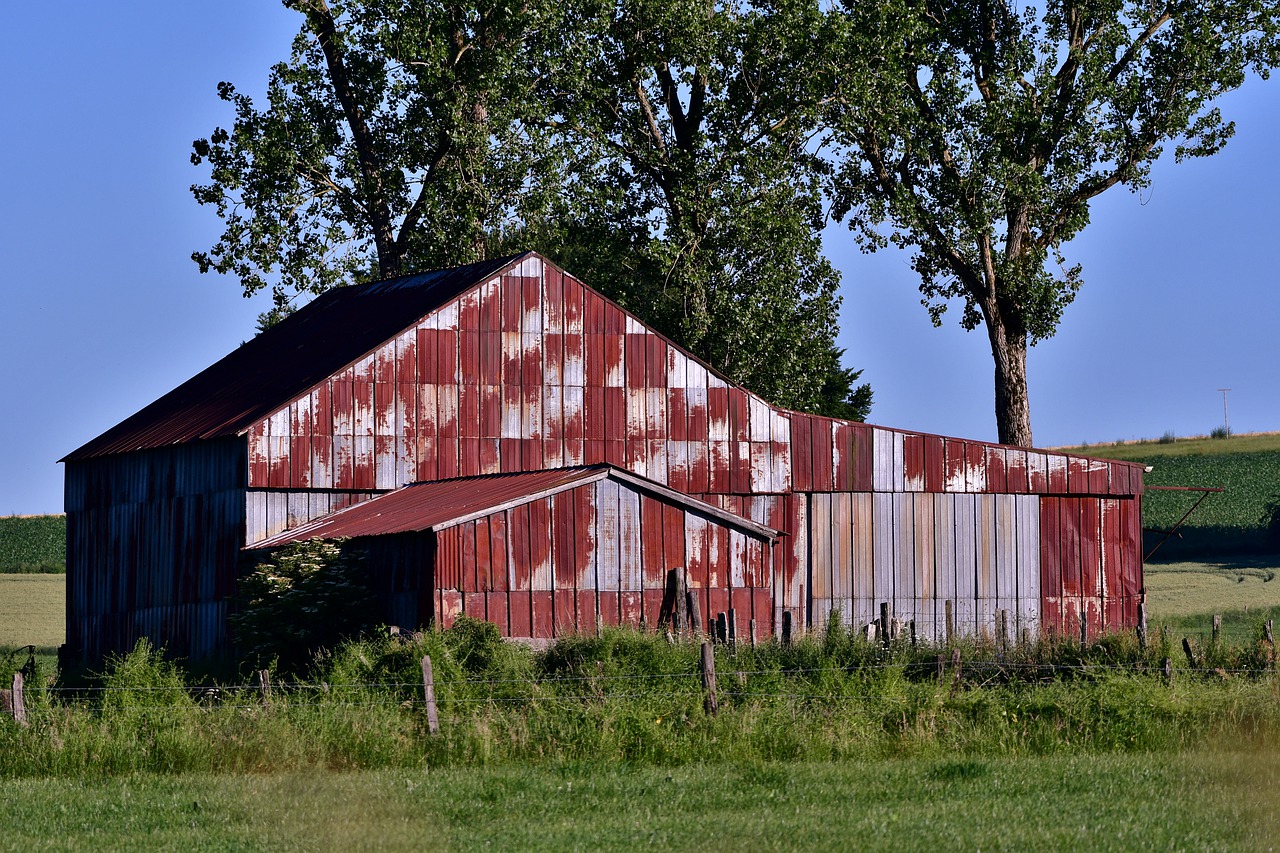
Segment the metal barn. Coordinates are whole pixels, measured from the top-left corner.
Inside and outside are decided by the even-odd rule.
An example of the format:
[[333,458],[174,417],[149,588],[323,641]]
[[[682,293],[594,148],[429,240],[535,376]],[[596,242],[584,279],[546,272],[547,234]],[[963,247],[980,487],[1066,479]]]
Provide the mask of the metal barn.
[[925,638],[940,637],[948,610],[960,632],[993,632],[1003,610],[1012,630],[1098,633],[1133,626],[1141,593],[1141,466],[888,429],[783,410],[734,385],[609,300],[534,253],[331,291],[65,458],[68,528],[68,647],[93,658],[147,635],[178,653],[202,658],[226,647],[226,621],[243,552],[311,536],[358,536],[370,543],[390,623],[447,625],[460,612],[489,619],[512,637],[555,636],[604,624],[655,624],[660,572],[685,565],[708,617],[730,608],[775,632],[787,611],[796,626],[822,625],[834,610],[846,624],[870,621],[884,601]]

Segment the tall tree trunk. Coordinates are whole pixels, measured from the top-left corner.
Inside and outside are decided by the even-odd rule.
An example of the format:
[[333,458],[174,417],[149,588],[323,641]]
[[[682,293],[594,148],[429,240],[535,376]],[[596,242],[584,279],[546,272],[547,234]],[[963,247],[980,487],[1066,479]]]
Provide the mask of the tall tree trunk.
[[357,152],[365,200],[363,205],[375,243],[381,278],[392,278],[402,275],[402,256],[394,234],[390,207],[381,178],[381,164],[376,153],[373,135],[352,89],[343,51],[332,14],[325,0],[311,0],[300,4],[321,47],[335,95],[344,113]]
[[1028,447],[1032,446],[1032,434],[1030,418],[1026,363],[1027,353],[1026,334],[1009,326],[999,311],[987,315],[985,325],[988,331],[995,368],[994,373],[995,407],[999,444]]

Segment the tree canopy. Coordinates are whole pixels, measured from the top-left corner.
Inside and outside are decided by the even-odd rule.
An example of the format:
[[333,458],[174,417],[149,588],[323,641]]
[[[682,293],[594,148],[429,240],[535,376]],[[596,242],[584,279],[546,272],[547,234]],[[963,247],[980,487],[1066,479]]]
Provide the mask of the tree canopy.
[[1089,201],[1117,184],[1138,190],[1148,186],[1152,165],[1170,144],[1176,160],[1210,155],[1221,149],[1235,131],[1216,103],[1252,73],[1265,78],[1280,56],[1280,8],[1262,0],[1210,0],[1206,2],[1049,2],[1041,9],[985,0],[845,0],[830,124],[839,152],[831,191],[837,208],[865,250],[891,243],[912,250],[924,303],[936,325],[953,299],[964,305],[959,322],[967,329],[986,327],[995,363],[996,417],[1000,442],[1024,446],[1032,442],[1026,371],[1027,347],[1052,335],[1082,282],[1082,269],[1064,258],[1064,246],[1089,223]]
[[540,249],[734,379],[783,406],[865,417],[872,397],[835,345],[839,277],[821,252],[823,165],[810,150],[821,96],[806,73],[811,36],[829,23],[814,1],[754,5],[696,0],[503,4],[495,0],[461,7],[418,0],[347,2],[285,0],[304,17],[289,60],[272,68],[264,107],[224,82],[218,92],[235,110],[235,124],[194,142],[193,164],[210,168],[210,182],[192,187],[198,202],[213,205],[225,224],[218,244],[192,256],[202,269],[236,276],[247,295],[270,286],[280,313],[297,297],[356,280],[456,264],[515,249]]

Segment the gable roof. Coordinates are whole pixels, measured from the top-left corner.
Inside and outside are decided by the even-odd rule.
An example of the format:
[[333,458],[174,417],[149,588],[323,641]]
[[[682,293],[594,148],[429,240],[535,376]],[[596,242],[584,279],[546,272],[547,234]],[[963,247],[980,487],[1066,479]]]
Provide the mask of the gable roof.
[[779,532],[702,501],[607,464],[511,474],[500,474],[416,483],[345,508],[251,545],[250,550],[266,549],[315,538],[329,539],[439,530],[606,478],[670,503],[674,503],[756,538],[775,540]]
[[239,434],[310,387],[339,371],[461,293],[519,264],[533,252],[459,267],[330,290],[133,415],[62,458],[64,462]]

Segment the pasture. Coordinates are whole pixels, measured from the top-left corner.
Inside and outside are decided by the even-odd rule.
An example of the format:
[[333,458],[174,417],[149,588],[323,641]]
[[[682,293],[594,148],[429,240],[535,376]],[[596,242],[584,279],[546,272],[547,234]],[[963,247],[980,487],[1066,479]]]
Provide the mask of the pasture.
[[1262,850],[1280,834],[1280,813],[1273,793],[1280,781],[1276,753],[1210,751],[1181,754],[899,759],[856,762],[730,763],[667,768],[583,765],[232,775],[135,776],[100,780],[28,779],[0,781],[0,846],[8,848],[131,850],[137,848],[471,850],[629,850],[641,847],[676,850],[888,849],[906,851],[977,849],[1198,850]]
[[0,649],[29,644],[51,651],[63,642],[65,635],[65,574],[0,574]]

